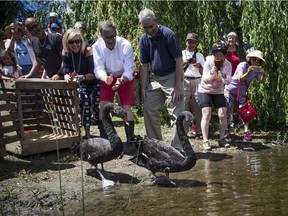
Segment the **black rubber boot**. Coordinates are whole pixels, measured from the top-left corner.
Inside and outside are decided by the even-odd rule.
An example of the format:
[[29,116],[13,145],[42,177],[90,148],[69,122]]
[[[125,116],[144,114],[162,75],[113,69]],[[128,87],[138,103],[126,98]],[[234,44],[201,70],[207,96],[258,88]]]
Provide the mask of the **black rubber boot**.
[[131,145],[129,141],[134,137],[134,121],[128,121],[129,125],[129,126],[125,124],[124,123],[125,129],[125,131],[127,139],[126,143],[122,144],[124,145],[124,149],[123,150],[124,154],[132,154],[136,152],[136,148],[135,147]]
[[104,129],[104,126],[102,120],[99,120],[98,124],[98,128],[100,133],[100,137],[108,139],[108,137]]

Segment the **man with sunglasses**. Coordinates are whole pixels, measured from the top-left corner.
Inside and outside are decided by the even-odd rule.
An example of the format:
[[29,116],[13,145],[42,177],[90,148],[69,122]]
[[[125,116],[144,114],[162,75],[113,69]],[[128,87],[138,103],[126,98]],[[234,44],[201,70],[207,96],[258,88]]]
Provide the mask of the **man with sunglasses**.
[[23,77],[27,78],[31,77],[38,72],[42,65],[44,66],[45,72],[50,79],[54,80],[58,80],[63,78],[62,71],[63,71],[62,64],[62,59],[61,54],[63,46],[62,45],[62,36],[58,34],[45,32],[40,24],[35,18],[31,17],[25,20],[25,32],[29,39],[31,38],[33,48],[36,56],[36,60],[34,61],[33,66],[31,70],[28,74]]
[[[239,63],[233,76],[230,84],[225,86],[224,95],[226,99],[227,105],[227,112],[228,122],[231,120],[229,119],[234,99],[237,98],[238,92],[238,85],[240,85],[239,94],[239,99],[238,104],[243,106],[246,102],[246,94],[248,90],[250,83],[255,79],[259,81],[260,83],[264,83],[266,78],[266,74],[263,68],[265,61],[263,57],[263,53],[258,50],[254,50],[246,55],[246,61]],[[249,132],[248,123],[245,123],[239,116],[241,122],[244,126],[244,141],[252,141],[252,136],[250,130]]]

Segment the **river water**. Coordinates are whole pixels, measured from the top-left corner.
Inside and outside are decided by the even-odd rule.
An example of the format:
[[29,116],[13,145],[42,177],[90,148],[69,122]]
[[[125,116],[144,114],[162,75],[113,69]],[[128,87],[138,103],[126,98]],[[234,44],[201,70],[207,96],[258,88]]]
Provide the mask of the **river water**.
[[[96,191],[90,194],[85,200],[85,215],[90,216],[94,215],[101,216],[107,215],[120,216],[124,215],[147,216],[183,216],[203,215],[212,216],[224,216],[239,215],[243,216],[258,215],[265,215],[269,216],[280,215],[288,215],[288,148],[284,146],[280,146],[256,151],[241,151],[231,154],[220,153],[198,154],[199,158],[194,168],[185,172],[170,174],[170,178],[177,183],[178,187],[173,188],[154,186],[148,186],[133,184],[121,184],[109,189],[105,191]],[[65,207],[65,215],[84,215],[80,203]]]

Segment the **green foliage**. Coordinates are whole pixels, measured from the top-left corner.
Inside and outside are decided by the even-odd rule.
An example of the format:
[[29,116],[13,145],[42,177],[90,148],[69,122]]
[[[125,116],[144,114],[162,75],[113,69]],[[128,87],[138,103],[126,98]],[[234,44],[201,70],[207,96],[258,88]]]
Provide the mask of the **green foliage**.
[[24,21],[20,18],[23,17],[25,17],[33,14],[31,12],[24,7],[24,1],[1,1],[0,8],[0,18],[1,22],[0,23],[0,28],[3,29],[8,25],[13,22],[17,20],[18,21]]
[[243,37],[249,39],[254,48],[262,51],[267,63],[263,66],[268,75],[265,84],[260,86],[258,83],[254,82],[249,89],[251,93],[250,96],[257,108],[259,113],[258,120],[258,125],[267,129],[270,128],[278,128],[288,123],[288,118],[287,114],[288,108],[288,90],[287,83],[288,79],[286,73],[287,63],[287,40],[285,40],[288,31],[286,27],[288,22],[287,17],[287,3],[279,1],[272,2],[268,1],[263,2],[255,1],[247,1],[245,4],[242,15],[241,24],[243,31]]
[[[42,1],[43,7],[39,7],[35,14],[35,16],[44,22],[48,12],[53,10],[61,15],[65,29],[71,28],[76,21],[82,21],[86,23],[87,27],[87,39],[93,44],[98,37],[97,28],[99,21],[110,19],[116,23],[118,34],[130,40],[134,48],[135,60],[139,60],[139,48],[138,44],[143,31],[138,21],[138,14],[144,8],[149,8],[154,11],[158,19],[159,23],[171,28],[176,34],[183,49],[185,48],[185,37],[188,32],[195,32],[199,34],[200,40],[199,49],[205,57],[210,54],[212,43],[223,38],[229,31],[236,30],[242,34],[240,36],[240,46],[243,39],[250,42],[254,48],[262,51],[267,62],[264,67],[268,75],[266,82],[263,86],[254,81],[249,87],[250,97],[257,108],[259,115],[253,125],[266,129],[273,128],[279,128],[284,125],[288,126],[288,90],[286,70],[288,65],[288,54],[286,49],[288,41],[286,39],[288,31],[288,18],[287,14],[288,8],[288,2],[284,1],[255,1],[251,0],[243,1],[205,1],[201,0],[189,1],[174,1],[170,0],[162,1],[135,0],[127,1],[123,1],[117,0],[113,1],[101,0],[95,1],[85,0],[81,1],[67,0],[61,1]],[[40,4],[40,1],[32,1]],[[1,5],[1,11],[5,6]]]

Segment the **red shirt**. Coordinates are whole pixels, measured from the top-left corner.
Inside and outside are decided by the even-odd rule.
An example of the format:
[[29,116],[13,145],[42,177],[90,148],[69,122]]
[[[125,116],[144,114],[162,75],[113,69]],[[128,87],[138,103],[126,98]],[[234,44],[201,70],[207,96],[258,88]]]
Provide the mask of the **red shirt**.
[[232,76],[233,76],[237,67],[240,62],[240,58],[237,56],[236,52],[232,52],[228,51],[226,57],[226,58],[232,65]]

